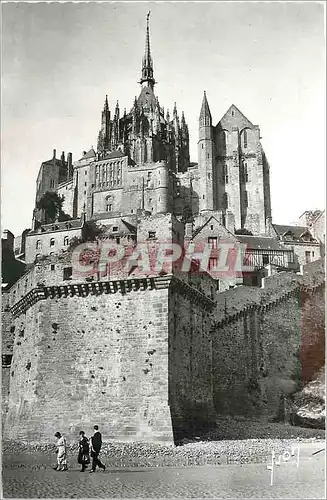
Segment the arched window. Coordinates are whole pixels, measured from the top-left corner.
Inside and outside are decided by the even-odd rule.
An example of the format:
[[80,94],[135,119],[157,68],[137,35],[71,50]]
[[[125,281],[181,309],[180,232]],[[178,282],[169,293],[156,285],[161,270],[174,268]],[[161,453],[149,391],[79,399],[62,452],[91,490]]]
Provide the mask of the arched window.
[[52,238],[50,240],[50,247],[54,246],[55,244],[55,240],[56,239]]
[[64,238],[64,246],[68,246],[69,244],[69,238],[70,237],[66,236]]
[[36,245],[36,249],[41,249],[42,247],[42,245],[41,240],[37,240]]
[[247,148],[248,139],[247,134],[247,130],[245,129],[243,133],[243,142],[244,148]]

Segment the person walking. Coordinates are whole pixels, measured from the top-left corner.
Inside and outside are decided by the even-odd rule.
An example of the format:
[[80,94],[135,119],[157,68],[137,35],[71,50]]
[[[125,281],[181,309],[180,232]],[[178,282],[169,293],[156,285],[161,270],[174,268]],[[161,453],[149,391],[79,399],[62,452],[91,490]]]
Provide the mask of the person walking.
[[96,469],[96,465],[104,471],[106,467],[101,462],[98,457],[99,454],[102,446],[102,436],[100,432],[99,433],[99,429],[98,425],[94,425],[94,431],[95,431],[92,437],[91,438],[91,450],[92,464],[92,468],[89,473],[94,473]]
[[78,463],[82,465],[81,473],[82,472],[84,472],[90,462],[89,449],[89,441],[87,437],[86,438],[85,433],[84,431],[80,431],[79,436],[80,437],[79,442],[79,444]]
[[57,444],[57,452],[56,450],[57,456],[57,465],[52,469],[59,471],[66,471],[68,470],[67,463],[67,445],[66,440],[64,436],[62,436],[60,432],[56,432],[54,436],[58,439]]

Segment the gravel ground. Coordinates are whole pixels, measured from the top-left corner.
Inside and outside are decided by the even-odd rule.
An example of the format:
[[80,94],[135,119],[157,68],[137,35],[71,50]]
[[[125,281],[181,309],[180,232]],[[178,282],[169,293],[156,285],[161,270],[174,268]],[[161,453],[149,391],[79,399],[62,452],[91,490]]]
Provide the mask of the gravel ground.
[[[243,419],[235,419],[231,422],[221,418],[216,430],[201,438],[195,438],[191,441],[184,440],[184,444],[180,446],[139,442],[104,442],[101,452],[101,458],[108,467],[118,468],[133,467],[179,467],[201,465],[211,465],[243,463],[265,463],[273,450],[278,453],[299,444],[310,443],[317,443],[318,447],[325,448],[325,432],[321,430],[300,428],[282,424],[261,424]],[[37,469],[47,468],[55,462],[55,445],[3,441],[2,445],[3,453],[3,467],[10,468],[31,467]],[[68,459],[72,462],[76,462],[77,450],[77,443],[69,444]],[[243,439],[235,439],[236,435]]]

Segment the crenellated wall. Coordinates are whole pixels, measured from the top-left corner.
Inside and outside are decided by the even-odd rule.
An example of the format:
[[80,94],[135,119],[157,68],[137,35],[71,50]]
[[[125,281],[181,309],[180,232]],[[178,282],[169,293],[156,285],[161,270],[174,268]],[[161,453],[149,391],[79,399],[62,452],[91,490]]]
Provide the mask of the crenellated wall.
[[[281,399],[294,390],[301,377],[307,377],[323,363],[322,339],[324,284],[324,270],[322,261],[303,266],[300,274],[280,273],[263,279],[262,288],[241,286],[223,293],[211,294],[212,280],[208,280],[208,290],[198,287],[196,280],[187,281],[171,275],[140,277],[129,276],[92,282],[63,279],[63,269],[67,263],[63,257],[52,271],[48,260],[33,268],[5,295],[5,333],[3,341],[13,355],[11,366],[3,366],[4,427],[5,438],[49,442],[58,428],[73,438],[80,428],[90,428],[96,422],[100,425],[108,439],[178,442],[184,435],[208,429],[218,414],[241,415],[275,418],[278,414]],[[320,355],[312,362],[314,352]],[[316,329],[311,328],[317,319]]]
[[141,287],[139,291],[87,294],[39,300],[16,319],[16,333],[13,359],[11,369],[9,406],[5,428],[6,438],[50,441],[58,428],[72,438],[82,428],[91,428],[96,421],[108,437],[118,439],[173,440],[168,400],[168,286],[161,282],[154,290],[149,286]]
[[213,374],[213,392],[216,412],[229,415],[242,414],[272,418],[278,418],[280,402],[283,398],[293,392],[300,380],[306,380],[315,373],[324,363],[324,268],[323,261],[317,261],[301,268],[301,273],[296,274],[284,272],[262,279],[262,288],[239,287],[234,290],[218,294],[212,330]]

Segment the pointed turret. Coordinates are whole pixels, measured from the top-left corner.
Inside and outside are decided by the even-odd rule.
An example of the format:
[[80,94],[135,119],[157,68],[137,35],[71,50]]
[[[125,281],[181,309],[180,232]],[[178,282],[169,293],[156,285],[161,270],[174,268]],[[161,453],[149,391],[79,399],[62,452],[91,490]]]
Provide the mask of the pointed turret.
[[110,134],[111,130],[110,117],[110,113],[108,101],[108,97],[106,94],[104,106],[101,117],[101,127],[98,138],[98,153],[104,152],[110,148]]
[[108,95],[106,95],[105,100],[104,107],[104,111],[109,111],[108,99]]
[[200,175],[199,206],[200,211],[213,210],[214,208],[214,199],[215,199],[213,178],[214,178],[213,160],[212,119],[206,95],[206,91],[204,94],[199,119],[199,130],[198,153],[198,170]]
[[173,111],[173,117],[177,117],[177,106],[175,101]]
[[199,120],[200,124],[200,128],[202,126],[212,126],[212,119],[210,110],[206,95],[206,93],[204,90],[204,95],[201,108]]
[[184,111],[182,111],[181,124],[181,130],[183,138],[188,139],[189,135],[188,131],[188,127],[185,120]]
[[118,100],[117,101],[117,102],[115,110],[115,119],[118,120],[119,120],[120,114],[120,112]]
[[142,74],[140,82],[141,84],[145,83],[149,87],[153,89],[155,82],[153,75],[153,65],[150,48],[149,20],[150,11],[147,16],[146,37],[145,52],[142,63]]

